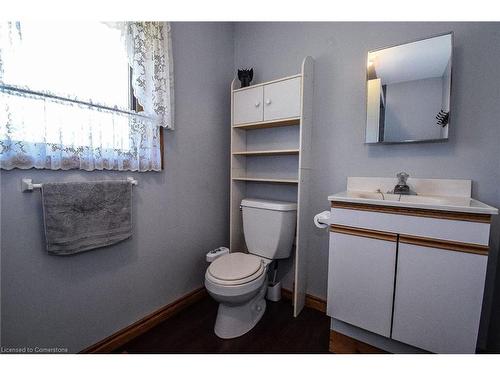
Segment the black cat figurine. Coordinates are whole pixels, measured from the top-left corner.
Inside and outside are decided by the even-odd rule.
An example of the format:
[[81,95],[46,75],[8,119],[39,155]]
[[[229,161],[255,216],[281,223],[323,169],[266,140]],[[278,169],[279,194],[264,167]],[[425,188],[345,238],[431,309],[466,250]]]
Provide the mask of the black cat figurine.
[[238,79],[239,79],[241,83],[241,87],[248,87],[253,78],[253,68],[249,69],[238,69]]

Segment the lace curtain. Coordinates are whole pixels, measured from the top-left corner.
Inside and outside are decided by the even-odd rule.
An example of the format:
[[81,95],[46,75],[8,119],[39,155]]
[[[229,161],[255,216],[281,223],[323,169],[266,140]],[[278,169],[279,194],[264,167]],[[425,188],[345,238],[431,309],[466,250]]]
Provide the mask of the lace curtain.
[[[63,25],[28,25],[7,22],[0,25],[0,168],[5,169],[20,168],[61,169],[153,171],[161,170],[159,126],[173,129],[173,87],[169,29],[169,25],[161,23],[120,23],[120,30],[103,25],[77,25],[73,22]],[[134,93],[144,110],[140,115],[128,109],[127,59],[132,69],[132,82]],[[42,36],[49,40],[42,51],[36,49]],[[56,55],[60,58],[64,54],[62,69],[51,59]],[[69,35],[73,38],[70,45],[63,39]],[[86,71],[74,66],[82,63],[83,59]],[[115,34],[106,32],[113,29]],[[119,63],[123,56],[124,64]]]
[[135,95],[147,115],[155,119],[160,126],[170,129],[174,129],[173,64],[171,53],[171,47],[170,24],[158,22],[128,22],[122,25],[122,36],[125,32],[123,27],[126,28],[126,41],[129,61],[132,71],[132,84]]

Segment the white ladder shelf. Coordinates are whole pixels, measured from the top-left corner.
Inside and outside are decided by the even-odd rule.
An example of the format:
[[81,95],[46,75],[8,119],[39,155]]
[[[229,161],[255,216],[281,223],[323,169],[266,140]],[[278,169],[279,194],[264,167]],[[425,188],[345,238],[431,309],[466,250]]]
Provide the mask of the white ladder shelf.
[[[307,246],[306,237],[303,232],[312,219],[306,216],[309,197],[310,156],[311,140],[313,81],[313,59],[308,56],[303,60],[300,74],[254,85],[244,88],[237,88],[238,81],[234,79],[231,84],[231,171],[230,194],[230,251],[246,251],[240,207],[241,200],[248,197],[278,200],[297,200],[297,227],[294,258],[294,316],[298,316],[304,306],[306,292]],[[248,100],[247,108],[240,103],[235,107],[235,95],[240,100]],[[235,123],[235,118],[252,118],[252,122]],[[292,108],[288,116],[278,116],[286,113],[288,102]],[[266,111],[279,118],[266,118]],[[235,115],[235,110],[244,112]],[[267,95],[276,95],[272,99]]]

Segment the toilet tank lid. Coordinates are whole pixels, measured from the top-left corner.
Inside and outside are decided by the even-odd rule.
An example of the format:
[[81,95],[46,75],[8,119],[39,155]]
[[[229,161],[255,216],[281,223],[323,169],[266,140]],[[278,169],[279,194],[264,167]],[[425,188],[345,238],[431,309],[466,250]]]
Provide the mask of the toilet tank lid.
[[247,198],[242,200],[241,206],[246,207],[258,208],[263,209],[279,211],[297,211],[297,205],[295,202],[281,201],[274,200],[254,199]]

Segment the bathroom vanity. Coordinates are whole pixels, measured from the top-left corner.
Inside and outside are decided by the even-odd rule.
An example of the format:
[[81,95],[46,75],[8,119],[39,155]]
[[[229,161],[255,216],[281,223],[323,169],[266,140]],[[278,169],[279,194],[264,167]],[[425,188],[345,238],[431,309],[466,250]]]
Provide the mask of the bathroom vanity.
[[420,350],[438,353],[475,353],[485,284],[491,216],[498,213],[497,209],[471,198],[471,180],[408,179],[408,184],[414,195],[398,195],[386,193],[394,188],[396,178],[365,178],[349,177],[346,191],[328,197],[331,205],[327,313],[332,319],[331,334],[340,333],[390,352],[412,352]]

